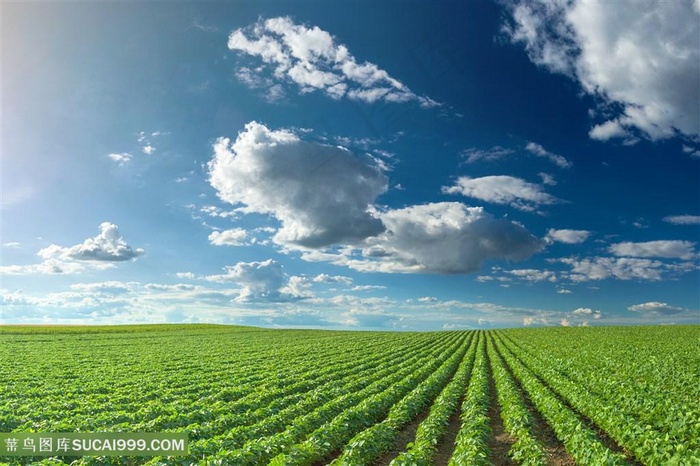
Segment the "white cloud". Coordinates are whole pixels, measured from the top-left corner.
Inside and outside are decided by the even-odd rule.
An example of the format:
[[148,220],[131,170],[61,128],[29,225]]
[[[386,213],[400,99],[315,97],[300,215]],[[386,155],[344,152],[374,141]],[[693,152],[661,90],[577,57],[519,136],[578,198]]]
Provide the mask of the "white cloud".
[[110,222],[103,222],[100,226],[100,233],[95,237],[87,239],[81,244],[66,248],[54,245],[39,250],[38,255],[46,260],[55,259],[67,261],[73,260],[78,261],[93,261],[116,262],[132,260],[146,253],[143,249],[134,249],[128,245],[119,232],[118,227]]
[[109,158],[120,165],[123,165],[127,163],[132,160],[132,155],[129,153],[123,152],[125,153],[111,153],[106,156],[109,157]]
[[579,244],[584,242],[589,236],[590,232],[586,230],[580,230],[562,229],[560,230],[550,229],[544,239],[549,242],[558,242],[568,244]]
[[521,279],[531,282],[538,282],[543,281],[556,282],[557,280],[556,274],[554,272],[546,270],[526,269],[516,269],[507,271],[507,273]]
[[691,158],[700,159],[700,149],[694,148],[690,146],[683,144],[682,149],[683,153],[689,154]]
[[590,308],[585,308],[581,307],[571,312],[572,315],[577,316],[583,316],[595,319],[599,319],[603,316],[602,315],[601,311],[597,310],[593,310]]
[[379,215],[387,229],[383,234],[365,239],[363,250],[348,248],[338,253],[305,253],[302,258],[312,261],[328,261],[364,272],[413,273],[439,273],[444,274],[477,272],[485,260],[496,259],[514,261],[526,259],[541,249],[542,242],[529,233],[522,225],[503,219],[497,219],[487,213],[480,207],[468,207],[460,203],[449,203],[445,202],[414,206],[384,212]]
[[663,218],[664,221],[672,224],[681,225],[700,225],[700,216],[692,215],[679,215],[677,216],[668,216]]
[[427,296],[426,297],[422,297],[418,298],[418,301],[422,303],[427,303],[436,302],[440,301],[435,297]]
[[368,62],[358,63],[345,45],[338,44],[330,34],[316,26],[309,27],[295,23],[288,16],[265,19],[261,19],[251,26],[233,31],[228,38],[229,49],[260,58],[264,65],[254,68],[242,67],[236,74],[242,82],[252,88],[272,87],[274,83],[291,82],[297,85],[302,94],[319,90],[333,99],[347,98],[372,103],[381,100],[388,102],[402,102],[415,101],[423,107],[432,107],[440,105],[428,97],[416,95],[406,86],[373,63]]
[[19,248],[21,245],[21,243],[17,242],[6,242],[8,243],[3,243],[2,246],[6,248],[15,249]]
[[287,283],[280,291],[282,296],[289,297],[286,299],[310,298],[314,296],[309,290],[313,283],[305,276],[289,276]]
[[[2,274],[15,275],[50,274],[69,274],[80,273],[86,268],[85,264],[75,262],[52,259],[49,259],[39,264],[19,265],[0,265],[0,271]],[[99,269],[112,267],[112,264],[107,264],[103,263],[98,265],[94,263],[93,268]]]
[[[461,156],[465,159],[465,163],[469,164],[481,161],[494,161],[501,160],[512,157],[516,150],[499,146],[495,146],[487,150],[472,148],[462,151]],[[528,142],[525,147],[525,151],[538,157],[545,158],[554,164],[561,168],[570,168],[573,164],[563,156],[547,151],[542,145],[532,142]]]
[[273,238],[279,244],[316,248],[343,242],[355,242],[383,231],[384,227],[373,211],[374,200],[388,188],[388,180],[374,159],[355,155],[343,148],[303,141],[290,131],[284,130],[272,131],[257,122],[249,122],[233,144],[229,139],[219,138],[214,146],[214,158],[208,163],[211,184],[221,199],[235,205],[245,205],[242,211],[271,214],[283,224]]
[[[509,5],[512,20],[503,28],[513,42],[524,46],[532,62],[553,72],[563,74],[577,81],[586,93],[596,96],[601,103],[601,112],[607,120],[591,129],[591,137],[603,140],[613,137],[626,137],[633,127],[646,137],[653,140],[671,137],[678,133],[692,137],[700,134],[700,87],[696,84],[700,71],[700,50],[697,39],[700,34],[700,22],[697,8],[690,2],[656,0],[648,2],[615,2],[520,0]],[[620,109],[614,117],[610,118],[614,108]]]
[[543,185],[553,186],[557,185],[557,183],[553,176],[549,174],[541,172],[542,173],[538,173],[538,175],[541,179]]
[[314,277],[311,281],[318,283],[337,283],[349,285],[353,282],[352,278],[345,276],[338,276],[340,275],[333,276],[323,273]]
[[215,231],[210,234],[208,238],[211,244],[221,246],[221,245],[234,246],[240,246],[245,245],[245,241],[247,237],[246,230],[239,228],[220,231]]
[[655,315],[673,315],[683,313],[695,313],[696,316],[700,316],[700,311],[675,306],[671,306],[663,302],[649,302],[630,306],[629,305],[628,310],[642,314]]
[[38,251],[38,256],[45,260],[39,264],[0,266],[2,273],[15,275],[38,274],[70,274],[79,273],[87,269],[105,269],[113,267],[115,263],[136,259],[146,253],[142,248],[132,249],[120,235],[117,225],[107,222],[100,224],[100,232],[96,237],[87,239],[81,244],[70,247],[63,247],[53,244]]
[[556,165],[561,168],[572,168],[572,163],[562,156],[553,153],[548,151],[541,145],[533,142],[528,142],[525,149],[536,156],[546,158]]
[[612,138],[630,137],[630,133],[621,125],[619,120],[611,120],[594,126],[589,132],[589,138],[597,140],[606,141]]
[[661,240],[663,241],[636,242],[625,242],[614,244],[609,247],[609,252],[617,256],[641,257],[643,258],[652,257],[682,259],[691,259],[697,256],[694,249],[695,243],[690,241],[670,240]]
[[149,144],[143,147],[142,146],[142,150],[145,154],[149,155],[153,154],[156,150],[155,147]]
[[239,262],[233,266],[226,267],[224,274],[207,276],[206,280],[219,283],[235,283],[242,287],[235,301],[247,302],[254,301],[288,301],[299,297],[284,292],[282,288],[289,287],[290,279],[284,272],[281,264],[275,260],[269,259],[262,262]]
[[563,275],[575,282],[581,282],[614,278],[621,280],[636,280],[659,281],[668,273],[682,273],[697,269],[695,265],[688,263],[671,264],[656,260],[628,257],[618,257],[614,258],[606,257],[578,258],[573,257],[554,260],[571,266],[571,272]]
[[504,148],[500,146],[495,146],[490,149],[484,150],[473,148],[465,150],[461,153],[461,156],[466,159],[464,163],[474,163],[480,161],[494,161],[503,159],[508,157],[515,153],[516,150]]
[[378,285],[359,285],[351,288],[351,291],[367,291],[384,289],[388,288],[386,286]]
[[441,188],[444,193],[453,194],[458,194],[498,204],[505,204],[523,211],[534,211],[541,205],[555,204],[562,201],[543,191],[540,185],[527,182],[517,177],[502,176],[487,176],[479,178],[459,177],[454,186]]

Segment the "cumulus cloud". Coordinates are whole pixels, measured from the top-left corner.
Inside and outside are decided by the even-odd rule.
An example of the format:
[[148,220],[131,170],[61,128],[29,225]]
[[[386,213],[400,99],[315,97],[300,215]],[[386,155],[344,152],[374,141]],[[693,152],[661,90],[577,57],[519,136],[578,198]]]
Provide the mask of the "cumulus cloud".
[[260,20],[250,26],[233,30],[228,39],[228,49],[260,58],[263,64],[255,68],[241,67],[237,73],[238,78],[250,87],[271,89],[281,83],[295,83],[303,94],[319,90],[335,100],[343,98],[371,103],[379,101],[400,103],[414,101],[427,108],[440,105],[428,97],[416,95],[405,85],[371,62],[359,63],[346,46],[337,43],[332,35],[316,26],[309,26],[294,23],[288,16]]
[[357,156],[344,148],[303,141],[289,130],[273,131],[256,122],[249,122],[233,144],[228,138],[219,138],[214,146],[214,157],[209,163],[209,182],[223,201],[243,206],[242,211],[274,215],[282,224],[273,241],[283,245],[316,248],[344,242],[351,243],[381,233],[385,227],[374,212],[374,199],[387,190],[388,180],[376,160],[368,156]]
[[128,245],[119,232],[118,227],[110,222],[103,222],[100,226],[100,233],[95,237],[87,239],[81,244],[66,248],[54,245],[41,249],[37,254],[46,260],[53,259],[71,260],[82,261],[96,261],[115,262],[126,261],[137,258],[146,252],[142,249],[134,249]]
[[579,244],[584,242],[590,235],[590,231],[584,230],[561,229],[561,230],[550,229],[544,239],[550,243],[557,242],[568,244]]
[[289,301],[299,297],[284,292],[283,288],[288,287],[290,283],[290,279],[284,272],[281,264],[275,260],[269,259],[262,262],[239,262],[233,266],[226,267],[224,274],[206,276],[206,280],[219,283],[234,283],[241,286],[241,290],[235,300],[243,302],[258,301]]
[[553,72],[563,74],[577,81],[585,92],[596,97],[601,115],[605,120],[591,128],[590,137],[604,141],[614,137],[629,137],[630,131],[635,130],[645,137],[654,140],[671,137],[678,133],[692,138],[700,134],[700,87],[696,84],[700,71],[700,49],[697,38],[700,34],[700,19],[698,9],[690,1],[613,2],[521,0],[509,4],[510,20],[503,29],[514,43],[522,44],[532,62]]
[[697,256],[694,249],[695,243],[690,241],[670,240],[638,242],[625,242],[614,244],[609,247],[609,252],[617,256],[641,257],[643,258],[652,257],[678,259],[691,259]]
[[449,194],[459,194],[489,202],[508,205],[523,211],[535,211],[539,206],[558,203],[562,201],[545,192],[540,185],[527,182],[519,178],[508,176],[500,175],[498,176],[488,176],[477,178],[459,177],[454,186],[441,188],[443,192]]
[[95,237],[86,239],[83,243],[70,247],[63,247],[53,244],[38,251],[38,256],[45,260],[41,264],[19,265],[13,265],[1,266],[0,270],[4,273],[16,275],[33,274],[69,274],[81,272],[87,268],[92,269],[104,269],[113,267],[115,263],[133,260],[145,254],[145,250],[138,248],[134,249],[128,245],[120,233],[117,226],[109,222],[105,222],[100,225],[100,233]]
[[337,254],[323,253],[308,253],[301,256],[306,260],[331,262],[365,272],[431,273],[451,274],[478,272],[483,261],[495,259],[515,261],[527,259],[542,248],[542,242],[527,231],[521,224],[503,219],[496,219],[479,207],[468,207],[460,203],[444,202],[413,206],[384,212],[380,216],[387,230],[383,233],[366,239],[361,250],[349,248]]
[[247,237],[247,233],[244,229],[238,228],[231,229],[222,231],[215,231],[210,234],[208,238],[211,244],[221,246],[221,245],[234,246],[243,246]]
[[662,218],[665,222],[678,225],[700,225],[700,216],[692,215],[680,215],[676,216],[669,216]]
[[558,155],[546,150],[544,147],[539,144],[532,142],[528,142],[525,149],[529,152],[539,157],[542,157],[547,159],[556,165],[561,168],[571,168],[572,163],[562,156]]
[[630,306],[629,305],[628,310],[642,314],[657,315],[673,315],[681,313],[694,312],[697,314],[697,310],[693,311],[686,308],[668,305],[667,303],[661,302],[648,302]]

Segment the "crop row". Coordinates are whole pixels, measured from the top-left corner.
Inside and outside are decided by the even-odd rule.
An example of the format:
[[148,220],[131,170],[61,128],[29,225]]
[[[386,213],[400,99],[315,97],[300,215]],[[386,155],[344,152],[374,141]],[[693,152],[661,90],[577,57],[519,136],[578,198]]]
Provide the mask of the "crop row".
[[485,334],[480,331],[476,355],[469,385],[461,409],[461,426],[455,441],[455,448],[448,466],[468,465],[488,465],[488,447],[487,443],[491,433],[489,425],[488,409],[489,405],[489,375],[485,349]]
[[390,462],[390,466],[428,466],[432,464],[432,459],[438,445],[445,434],[449,419],[458,408],[459,401],[465,391],[473,367],[477,345],[472,342],[468,352],[465,356],[452,381],[442,391],[431,407],[428,415],[420,424],[417,429],[415,439],[405,452],[401,453]]
[[500,414],[506,431],[516,439],[509,452],[509,456],[519,464],[530,466],[543,465],[546,461],[545,449],[541,442],[537,440],[533,432],[534,420],[524,401],[522,394],[509,373],[500,354],[496,351],[492,334],[488,337],[487,352],[491,365],[492,374],[500,408]]
[[623,455],[615,453],[608,449],[593,431],[586,426],[576,413],[566,406],[551,389],[546,386],[537,376],[504,345],[498,334],[495,339],[498,351],[515,375],[537,409],[552,428],[569,453],[573,456],[577,463],[587,464],[621,465],[626,463]]
[[[7,395],[3,401],[11,414],[0,420],[0,427],[4,430],[33,428],[59,430],[67,428],[91,430],[117,426],[121,424],[146,430],[162,429],[162,425],[150,422],[159,417],[173,416],[180,419],[190,413],[206,417],[216,417],[222,413],[211,410],[220,401],[228,403],[242,397],[274,392],[290,384],[309,384],[316,380],[320,383],[329,372],[343,373],[358,364],[374,359],[374,351],[382,347],[377,346],[357,355],[359,360],[349,362],[341,350],[329,352],[325,367],[318,368],[318,359],[313,354],[305,355],[304,360],[297,360],[293,367],[307,369],[294,371],[291,375],[275,370],[272,378],[269,370],[255,369],[254,362],[243,360],[236,371],[221,371],[217,365],[195,371],[174,372],[178,374],[198,374],[196,382],[189,377],[172,377],[172,371],[155,364],[146,363],[150,372],[140,374],[138,361],[117,357],[121,368],[120,379],[108,386],[103,382],[110,379],[107,373],[100,377],[88,375],[94,370],[93,363],[86,363],[74,368],[87,373],[80,379],[66,381],[60,363],[46,372],[61,375],[43,386],[43,396],[32,396],[31,392],[42,390],[38,387],[33,389],[15,378],[8,380]],[[183,394],[177,386],[187,384],[187,392]],[[68,426],[64,422],[66,411],[71,413]],[[252,380],[246,380],[246,374],[256,374]],[[420,339],[425,346],[430,344],[430,339]],[[117,420],[113,415],[114,411],[122,411]],[[25,359],[25,372],[32,362]],[[116,353],[122,346],[116,346],[110,353]],[[89,376],[91,383],[80,383]],[[166,383],[157,383],[165,375]],[[412,352],[415,346],[411,345],[406,350]],[[137,383],[146,385],[139,390]],[[161,401],[154,404],[150,400]]]
[[[396,360],[384,361],[379,370],[369,370],[348,375],[340,380],[347,379],[347,383],[343,385],[330,379],[326,387],[306,393],[299,402],[292,404],[287,408],[273,413],[253,424],[234,427],[222,435],[204,439],[191,445],[190,450],[197,455],[209,454],[223,448],[229,450],[249,450],[265,443],[289,443],[294,437],[312,429],[356,403],[363,396],[385,389],[393,379],[411,374],[426,357],[438,356],[438,351],[444,351],[443,344],[431,349],[427,348],[403,356],[403,361]],[[229,456],[235,456],[234,451]]]
[[[386,452],[398,448],[397,439],[408,437],[421,413],[426,413],[409,444],[391,460],[391,466],[428,466],[434,463],[439,446],[442,459],[450,455],[449,466],[491,464],[496,456],[488,448],[492,438],[490,414],[499,410],[505,431],[512,437],[509,456],[520,465],[541,465],[550,462],[534,417],[544,419],[577,464],[623,465],[633,461],[647,465],[700,465],[700,387],[693,383],[700,375],[700,359],[692,344],[700,334],[697,328],[661,329],[541,329],[422,333],[371,333],[249,330],[223,327],[186,326],[173,331],[30,333],[0,334],[0,368],[4,374],[0,400],[0,431],[190,431],[188,456],[168,458],[98,457],[9,460],[13,466],[21,463],[83,466],[95,464],[202,465],[307,465],[358,466],[390,461]],[[685,341],[655,339],[644,335],[681,335]]]
[[[661,365],[663,354],[639,348],[634,358],[619,357],[614,361],[602,354],[596,344],[592,349],[582,345],[565,352],[566,343],[560,340],[557,352],[563,356],[552,358],[550,351],[544,352],[545,344],[534,347],[520,344],[511,338],[511,343],[517,346],[527,360],[546,362],[550,376],[557,379],[557,386],[575,387],[574,391],[584,390],[590,394],[602,405],[615,406],[615,411],[605,418],[620,427],[605,427],[618,430],[617,440],[635,453],[640,459],[658,456],[657,452],[664,451],[663,461],[669,461],[677,454],[676,448],[700,451],[700,389],[697,384],[700,374],[699,370],[674,371],[672,365],[671,374],[665,374],[679,384],[670,392],[659,388],[669,383],[665,380],[660,381],[654,380],[670,368],[664,367],[648,366],[649,361]],[[694,371],[696,376],[692,385],[685,381]],[[646,432],[634,432],[638,430],[641,425]],[[594,363],[605,359],[605,365]],[[610,419],[613,415],[618,417],[617,422]]]
[[410,422],[422,411],[427,408],[455,374],[458,368],[462,363],[468,347],[467,343],[442,366],[391,408],[386,418],[382,421],[359,433],[350,440],[339,457],[330,464],[336,466],[340,465],[359,466],[370,464],[380,455],[388,450],[394,443],[401,428]]
[[291,464],[298,465],[311,464],[324,458],[337,449],[342,447],[351,437],[361,430],[369,427],[386,415],[391,407],[415,387],[419,383],[428,377],[448,360],[454,358],[454,354],[465,344],[463,338],[458,343],[450,347],[437,358],[433,360],[428,360],[413,373],[390,385],[383,391],[368,397],[362,397],[360,402],[316,430],[302,442],[292,446],[288,452],[279,455],[269,464],[276,465]]
[[[677,442],[673,437],[645,427],[634,418],[625,414],[625,406],[617,406],[609,403],[595,396],[584,386],[575,382],[552,367],[550,363],[542,358],[526,354],[523,350],[504,338],[510,351],[520,357],[531,370],[577,410],[604,430],[620,445],[632,452],[637,459],[648,464],[666,465],[671,464],[685,464],[700,456],[700,451],[689,450],[686,444]],[[589,377],[598,377],[595,373]]]

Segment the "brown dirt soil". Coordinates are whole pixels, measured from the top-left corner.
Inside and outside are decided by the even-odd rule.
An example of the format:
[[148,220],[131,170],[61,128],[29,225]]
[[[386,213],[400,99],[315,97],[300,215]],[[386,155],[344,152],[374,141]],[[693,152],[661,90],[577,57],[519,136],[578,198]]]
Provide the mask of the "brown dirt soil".
[[444,435],[442,440],[438,446],[437,450],[433,458],[433,466],[447,466],[454,450],[455,441],[461,426],[460,413],[463,399],[460,399],[457,408],[450,418]]
[[417,429],[420,424],[429,414],[430,407],[427,407],[424,411],[419,414],[412,422],[408,424],[399,432],[395,443],[390,450],[381,455],[373,464],[376,466],[388,466],[395,457],[400,453],[406,450],[408,443],[413,442],[415,439]]
[[[546,460],[548,465],[553,466],[575,466],[575,462],[572,456],[567,452],[563,443],[559,441],[554,432],[537,410],[530,399],[528,395],[522,387],[518,379],[514,375],[506,363],[503,365],[513,380],[515,385],[521,393],[526,407],[531,414],[533,418],[534,425],[532,431],[535,437],[543,443],[547,456]],[[496,351],[500,356],[500,351],[496,347]]]

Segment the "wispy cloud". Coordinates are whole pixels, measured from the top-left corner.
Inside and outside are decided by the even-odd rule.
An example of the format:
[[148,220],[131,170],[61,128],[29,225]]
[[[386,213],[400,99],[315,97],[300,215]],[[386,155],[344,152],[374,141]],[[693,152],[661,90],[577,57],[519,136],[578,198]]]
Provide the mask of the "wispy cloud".
[[[294,23],[290,17],[278,17],[266,19],[261,19],[251,26],[233,31],[228,40],[229,49],[259,58],[263,64],[254,68],[241,66],[236,74],[241,81],[252,88],[266,88],[271,91],[275,85],[283,83],[294,83],[302,94],[320,90],[332,99],[346,98],[371,103],[380,101],[398,103],[414,101],[424,107],[434,107],[440,105],[429,97],[416,95],[408,87],[375,64],[368,62],[359,63],[346,46],[337,43],[332,35],[318,27]],[[283,95],[283,89],[277,89],[274,94]]]
[[665,222],[677,225],[700,225],[700,216],[694,215],[678,215],[676,216],[669,216],[662,218]]
[[686,308],[676,306],[672,306],[664,302],[648,302],[629,306],[628,309],[633,312],[645,315],[658,315],[667,316],[681,314],[694,314],[696,317],[700,311],[699,309],[693,310]]
[[539,144],[532,142],[528,142],[525,148],[527,151],[537,156],[538,157],[542,157],[547,159],[551,162],[559,167],[564,169],[572,167],[572,163],[564,157],[560,155],[552,153]]
[[644,258],[651,257],[678,259],[691,259],[697,257],[694,246],[695,242],[675,240],[658,240],[660,241],[638,242],[625,242],[614,244],[609,247],[609,252],[617,256],[640,257]]
[[[465,150],[460,154],[466,164],[473,164],[479,162],[491,162],[503,160],[511,158],[523,153],[522,147],[516,149],[499,146],[495,146],[489,149],[470,148]],[[528,142],[523,149],[526,154],[531,154],[537,157],[544,158],[560,168],[566,169],[574,166],[571,162],[563,156],[551,152],[545,149],[542,145],[532,142]]]
[[443,187],[442,192],[449,194],[459,194],[492,203],[508,205],[519,210],[531,212],[537,210],[540,206],[561,203],[561,200],[545,192],[540,185],[527,182],[519,178],[501,175],[476,178],[459,177],[453,186]]
[[465,163],[472,164],[481,161],[492,161],[501,160],[510,156],[516,152],[514,149],[510,149],[499,146],[495,146],[487,150],[482,149],[472,148],[462,151],[461,156],[465,159]]
[[581,282],[611,279],[625,280],[659,281],[670,275],[678,275],[698,269],[697,265],[690,262],[670,262],[634,257],[591,257],[585,258],[570,257],[566,258],[553,259],[552,262],[558,262],[571,266],[571,271],[561,273],[560,275],[574,282]]

